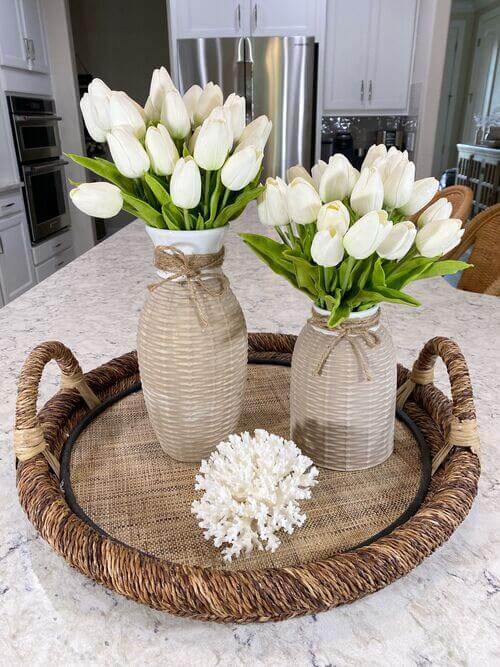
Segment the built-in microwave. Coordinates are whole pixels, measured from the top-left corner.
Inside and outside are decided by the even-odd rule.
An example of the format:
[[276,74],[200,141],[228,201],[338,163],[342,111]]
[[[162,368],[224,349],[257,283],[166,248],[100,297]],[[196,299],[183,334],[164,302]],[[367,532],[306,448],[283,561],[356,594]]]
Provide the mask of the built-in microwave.
[[15,95],[7,96],[18,160],[21,164],[54,158],[58,158],[62,153],[58,125],[61,118],[55,114],[55,106],[53,100],[45,98],[37,98]]

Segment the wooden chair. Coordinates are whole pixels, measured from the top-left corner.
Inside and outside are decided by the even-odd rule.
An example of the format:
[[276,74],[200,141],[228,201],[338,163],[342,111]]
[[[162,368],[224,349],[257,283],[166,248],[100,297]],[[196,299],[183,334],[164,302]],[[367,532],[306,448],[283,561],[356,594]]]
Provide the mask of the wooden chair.
[[452,205],[452,213],[451,217],[461,219],[464,225],[469,218],[472,206],[473,196],[472,190],[466,186],[458,186],[450,186],[442,190],[438,191],[431,201],[411,218],[412,221],[416,222],[423,211],[442,197],[446,197]]
[[465,228],[465,232],[460,244],[443,258],[448,259],[459,259],[472,245],[472,252],[467,261],[475,266],[463,272],[458,284],[458,288],[469,291],[500,296],[500,203],[483,211],[472,219]]

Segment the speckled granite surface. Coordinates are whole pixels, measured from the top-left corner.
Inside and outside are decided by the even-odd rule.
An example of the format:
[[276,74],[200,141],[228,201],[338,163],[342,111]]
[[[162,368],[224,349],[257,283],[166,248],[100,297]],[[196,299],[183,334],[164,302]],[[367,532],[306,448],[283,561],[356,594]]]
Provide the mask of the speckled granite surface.
[[[274,624],[242,626],[207,624],[155,612],[100,587],[73,570],[42,541],[25,518],[17,502],[11,441],[17,374],[30,348],[45,339],[58,339],[73,348],[85,371],[135,347],[136,323],[148,283],[153,278],[151,245],[140,223],[133,223],[0,311],[1,388],[0,549],[0,665],[78,665],[247,666],[405,665],[500,665],[499,462],[498,439],[500,299],[457,291],[441,279],[419,283],[410,290],[426,304],[418,311],[399,306],[385,307],[385,317],[394,337],[399,360],[410,366],[423,342],[438,333],[457,339],[468,361],[475,391],[483,450],[480,493],[469,516],[449,542],[404,579],[357,603],[315,616]],[[230,230],[225,268],[245,312],[249,330],[298,332],[308,313],[309,302],[261,264],[236,237],[236,231],[258,229],[253,208]],[[57,374],[52,367],[45,373],[41,399],[47,399],[57,388]],[[442,386],[447,388],[443,373],[439,374]]]

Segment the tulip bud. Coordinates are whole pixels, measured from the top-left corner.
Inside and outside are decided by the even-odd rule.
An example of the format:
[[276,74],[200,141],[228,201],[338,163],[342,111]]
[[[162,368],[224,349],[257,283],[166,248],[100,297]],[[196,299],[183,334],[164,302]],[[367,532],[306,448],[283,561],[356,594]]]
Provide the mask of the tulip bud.
[[117,214],[122,209],[123,201],[120,189],[115,185],[105,182],[96,182],[92,183],[83,183],[69,192],[73,204],[80,210],[89,216],[103,219],[110,218]]
[[415,181],[409,200],[400,209],[403,214],[410,216],[415,214],[427,204],[437,192],[439,185],[439,181],[434,178],[430,177]]
[[322,204],[319,196],[314,186],[304,179],[299,177],[294,179],[289,185],[287,189],[287,204],[290,218],[298,224],[307,224],[315,221]]
[[223,96],[221,88],[212,82],[209,82],[204,88],[198,100],[194,113],[194,121],[195,125],[200,125],[209,115],[214,108],[223,104]]
[[141,143],[133,134],[122,128],[119,127],[112,130],[106,136],[113,161],[120,173],[130,178],[139,178],[149,169],[150,163],[149,158]]
[[454,219],[440,220],[434,219],[423,226],[418,232],[416,236],[416,246],[419,252],[422,256],[431,258],[445,254],[455,247],[460,241],[464,233],[464,229],[461,229],[462,222],[458,219]]
[[144,135],[146,131],[145,114],[143,109],[123,91],[116,91],[111,94],[109,106],[109,111],[111,124],[111,128],[122,127],[133,133],[137,138],[141,139]]
[[166,176],[171,175],[179,156],[176,146],[167,130],[163,125],[160,124],[156,127],[150,126],[146,133],[145,144],[146,150],[150,159],[151,167],[155,174]]
[[287,171],[287,179],[290,184],[294,179],[299,177],[311,183],[315,188],[316,186],[313,179],[307,170],[303,166],[299,165],[291,166]]
[[171,90],[165,94],[161,112],[161,121],[167,128],[173,139],[184,139],[189,133],[191,129],[191,123],[187,109],[182,98],[177,90]]
[[388,220],[387,212],[382,210],[368,212],[361,218],[349,229],[344,237],[344,245],[345,249],[350,256],[356,259],[364,259],[373,254],[388,235],[392,228],[392,222]]
[[243,131],[235,150],[238,151],[249,145],[253,145],[262,150],[263,150],[269,137],[272,127],[272,123],[265,115],[261,115],[248,124]]
[[452,204],[444,197],[440,197],[430,206],[424,210],[418,218],[417,225],[419,228],[434,220],[449,219],[452,214]]
[[229,109],[222,106],[218,106],[213,109],[206,120],[209,121],[224,121],[227,127],[230,139],[230,150],[232,147],[234,139],[233,134],[231,123],[231,113]]
[[188,157],[179,159],[176,164],[170,182],[170,192],[173,203],[178,207],[188,209],[196,208],[200,202],[201,194],[201,176],[198,166],[192,157]]
[[106,124],[102,123],[102,118],[100,118],[95,105],[89,93],[85,93],[80,100],[80,106],[87,131],[94,141],[98,142],[102,142],[106,141],[106,134],[109,130],[109,122]]
[[390,260],[400,260],[407,254],[414,242],[417,231],[415,225],[409,221],[403,221],[394,225],[387,236],[377,248],[377,252],[380,257]]
[[399,208],[405,205],[409,200],[413,189],[415,173],[415,167],[414,163],[409,161],[405,158],[401,158],[394,168],[389,172],[384,181],[384,201],[388,208]]
[[95,77],[88,86],[88,92],[94,103],[97,109],[100,124],[109,128],[110,127],[109,112],[109,104],[111,96],[113,92],[101,79]]
[[346,157],[342,153],[337,153],[330,158],[328,165],[324,171],[320,181],[319,190],[321,200],[326,203],[335,200],[341,200],[349,194],[350,171],[352,167]]
[[322,231],[333,228],[342,236],[346,233],[350,223],[350,215],[348,210],[344,204],[339,200],[337,200],[323,205],[319,211],[317,219],[317,227],[318,231]]
[[232,191],[238,191],[244,188],[256,177],[262,162],[263,156],[263,152],[250,145],[241,151],[232,154],[224,164],[221,171],[221,181],[226,188]]
[[362,168],[360,176],[353,188],[350,200],[350,204],[353,210],[359,215],[364,215],[372,211],[380,210],[382,206],[384,197],[384,190],[381,177],[377,169],[373,167]]
[[223,115],[220,118],[210,117],[205,120],[202,125],[194,147],[194,158],[198,166],[206,170],[217,170],[221,168],[225,161],[232,144],[232,134],[227,122]]
[[198,126],[194,131],[191,136],[188,143],[188,149],[190,154],[194,156],[194,151],[197,139],[199,135],[202,126]]
[[195,84],[189,88],[183,96],[183,100],[189,115],[192,126],[194,123],[194,115],[196,107],[199,101],[200,97],[202,93],[202,89],[199,85]]
[[168,72],[164,66],[154,70],[152,75],[149,94],[146,111],[146,112],[151,121],[157,122],[160,120],[162,107],[166,93],[176,89]]
[[387,150],[384,144],[374,144],[369,147],[366,155],[361,167],[361,170],[368,167],[374,166],[375,161],[380,158],[385,159],[387,156]]
[[323,174],[327,167],[327,163],[321,159],[311,168],[311,174],[317,190],[319,191],[319,185]]
[[343,238],[341,234],[333,228],[329,228],[322,231],[318,231],[314,237],[311,246],[311,257],[319,266],[328,267],[333,267],[337,265],[342,261],[344,254]]
[[287,187],[285,183],[281,178],[267,178],[266,183],[266,187],[258,202],[258,213],[261,223],[267,226],[284,226],[290,222],[290,218],[287,205]]
[[246,105],[245,98],[237,95],[235,93],[231,93],[224,103],[224,108],[229,111],[229,117],[234,141],[238,141],[242,135],[246,122]]

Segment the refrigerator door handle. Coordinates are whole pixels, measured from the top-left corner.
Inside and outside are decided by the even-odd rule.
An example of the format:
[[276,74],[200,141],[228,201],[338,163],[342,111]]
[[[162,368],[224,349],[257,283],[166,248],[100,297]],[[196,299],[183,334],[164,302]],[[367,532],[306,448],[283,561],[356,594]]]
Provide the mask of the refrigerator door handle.
[[244,76],[244,84],[246,103],[246,111],[247,123],[253,119],[253,61],[253,50],[251,38],[245,36],[245,53]]
[[245,55],[244,42],[245,38],[241,37],[238,41],[237,48],[237,63],[241,63],[245,62]]

